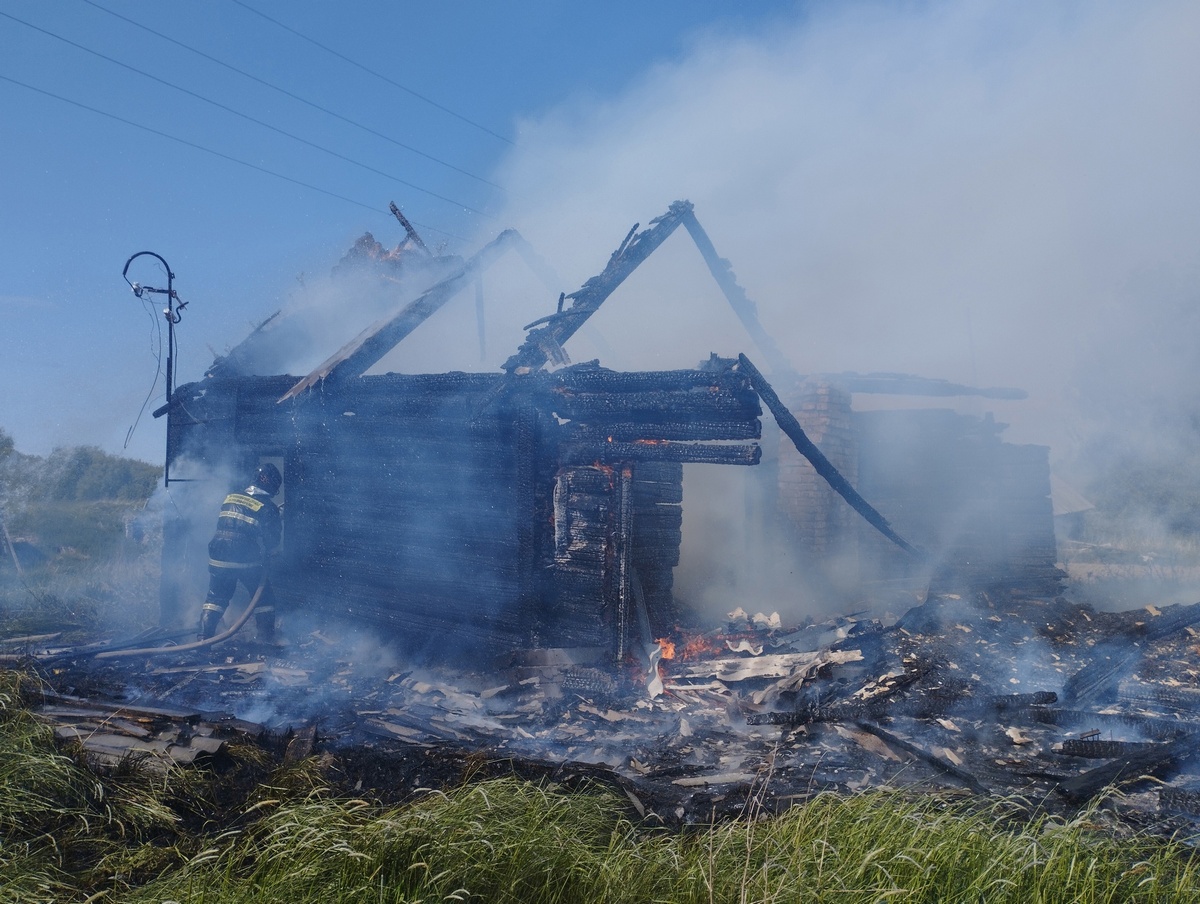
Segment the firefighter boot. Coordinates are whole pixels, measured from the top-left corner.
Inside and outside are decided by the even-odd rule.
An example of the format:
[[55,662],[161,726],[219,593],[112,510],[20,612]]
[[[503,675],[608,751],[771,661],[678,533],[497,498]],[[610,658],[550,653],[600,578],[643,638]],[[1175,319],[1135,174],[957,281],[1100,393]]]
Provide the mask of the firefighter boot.
[[256,638],[260,643],[274,645],[277,643],[276,629],[276,621],[274,611],[256,612]]
[[206,604],[202,609],[198,630],[199,640],[206,640],[214,636],[218,625],[223,615],[223,611],[216,607],[212,607]]

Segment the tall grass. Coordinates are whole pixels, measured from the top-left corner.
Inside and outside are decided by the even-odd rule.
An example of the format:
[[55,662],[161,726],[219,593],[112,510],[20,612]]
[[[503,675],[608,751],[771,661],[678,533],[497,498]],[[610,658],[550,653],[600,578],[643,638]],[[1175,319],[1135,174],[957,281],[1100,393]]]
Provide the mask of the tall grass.
[[178,818],[169,804],[171,779],[141,768],[138,760],[129,760],[101,774],[89,768],[81,748],[59,748],[50,729],[31,714],[25,700],[37,692],[31,679],[16,671],[0,671],[0,901],[72,901],[70,890],[82,895],[92,886],[112,880],[112,864],[124,861],[131,849],[151,839],[172,838]]
[[739,821],[681,834],[639,828],[623,816],[621,800],[603,793],[565,794],[513,780],[499,780],[434,795],[404,809],[378,810],[365,802],[314,797],[277,808],[247,831],[218,839],[182,872],[156,881],[131,897],[130,901],[231,902],[398,902],[466,900],[497,902],[963,902],[1188,902],[1200,900],[1200,875],[1189,848],[1148,836],[1120,840],[1093,829],[1085,819],[1064,822],[1042,817],[1007,829],[1014,807],[1008,802],[985,807],[883,791],[847,797],[824,795],[777,818]]
[[18,575],[12,567],[0,568],[0,630],[6,635],[64,632],[63,642],[96,640],[98,635],[132,635],[158,624],[159,557],[154,547],[137,547],[125,558],[87,559],[57,559],[29,569]]

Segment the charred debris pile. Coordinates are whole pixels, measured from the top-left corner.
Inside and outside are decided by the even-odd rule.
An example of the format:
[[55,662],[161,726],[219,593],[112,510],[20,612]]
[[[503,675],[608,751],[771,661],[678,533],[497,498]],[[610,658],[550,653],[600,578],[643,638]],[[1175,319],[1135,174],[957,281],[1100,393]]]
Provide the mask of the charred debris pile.
[[1116,784],[1126,791],[1113,805],[1127,823],[1170,831],[1200,819],[1200,665],[1200,604],[1110,614],[1058,600],[995,600],[940,596],[914,607],[892,624],[846,617],[798,626],[782,625],[777,616],[734,611],[721,626],[661,640],[653,669],[613,668],[577,649],[540,649],[508,654],[486,668],[396,665],[378,672],[378,658],[315,631],[281,656],[266,657],[238,640],[225,645],[220,656],[95,661],[78,654],[55,660],[48,677],[55,689],[40,709],[64,741],[80,743],[102,762],[133,755],[161,763],[220,762],[223,746],[233,740],[260,742],[290,757],[327,753],[342,781],[392,799],[460,780],[470,761],[485,775],[509,771],[528,777],[599,780],[622,789],[636,810],[674,824],[699,823],[760,808],[776,812],[824,790],[847,792],[883,785],[970,795],[1017,795],[1063,812],[1080,808]]

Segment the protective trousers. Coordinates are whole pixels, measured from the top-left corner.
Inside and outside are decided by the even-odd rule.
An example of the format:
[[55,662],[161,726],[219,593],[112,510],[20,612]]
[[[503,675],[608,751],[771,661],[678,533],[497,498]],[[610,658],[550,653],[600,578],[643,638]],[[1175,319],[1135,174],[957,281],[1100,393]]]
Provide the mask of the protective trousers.
[[[201,609],[199,632],[201,639],[206,639],[215,635],[217,627],[240,581],[252,596],[257,590],[264,574],[264,566],[258,564],[210,563],[209,570],[210,582],[206,600]],[[275,638],[276,612],[274,593],[268,579],[255,610],[255,615],[258,640],[272,643]]]

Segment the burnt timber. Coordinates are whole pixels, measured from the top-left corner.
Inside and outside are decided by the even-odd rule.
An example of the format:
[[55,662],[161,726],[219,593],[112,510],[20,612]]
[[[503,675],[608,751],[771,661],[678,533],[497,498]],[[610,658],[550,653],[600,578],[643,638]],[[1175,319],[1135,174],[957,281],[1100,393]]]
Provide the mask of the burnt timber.
[[[679,562],[683,463],[695,461],[753,464],[759,459],[760,405],[745,376],[732,369],[628,374],[583,365],[517,378],[463,374],[369,376],[297,401],[276,402],[295,381],[290,377],[247,377],[211,385],[184,405],[189,418],[174,417],[171,429],[179,448],[212,465],[228,464],[229,449],[246,461],[281,458],[287,475],[285,560],[277,571],[278,592],[320,607],[333,601],[344,614],[388,626],[397,634],[453,637],[458,643],[521,646],[550,631],[558,645],[623,649],[629,644],[633,572],[639,577],[652,623],[662,632],[671,624],[671,569]],[[504,396],[478,416],[477,408],[505,380]]]
[[[680,561],[684,464],[757,465],[762,457],[762,398],[808,466],[904,554],[886,561],[895,573],[918,574],[924,560],[904,538],[915,527],[921,547],[945,544],[918,519],[902,494],[878,511],[856,490],[854,454],[825,455],[747,357],[711,360],[692,370],[622,374],[592,363],[570,366],[563,345],[647,257],[682,225],[775,376],[793,398],[814,386],[825,400],[855,391],[973,393],[1011,399],[1015,390],[983,390],[892,374],[804,378],[795,372],[760,323],[751,303],[684,200],[641,232],[631,229],[602,272],[559,300],[558,311],[529,325],[526,340],[495,374],[370,374],[391,349],[469,285],[503,253],[515,249],[543,279],[546,269],[518,233],[509,229],[467,261],[408,255],[422,273],[410,301],[369,327],[306,376],[262,375],[244,365],[251,358],[242,347],[211,366],[204,380],[177,388],[173,402],[154,414],[168,414],[168,463],[191,463],[210,487],[181,487],[175,501],[180,523],[165,526],[163,623],[186,621],[184,589],[200,582],[179,563],[198,560],[200,537],[214,507],[214,475],[234,481],[264,460],[274,460],[285,472],[285,542],[274,585],[300,609],[367,621],[411,642],[470,650],[537,645],[595,648],[618,660],[675,624],[672,570]],[[805,524],[800,534],[821,541],[858,543],[857,532]],[[1053,574],[1053,535],[1030,554],[1045,573]],[[268,360],[269,320],[252,335],[255,357]],[[886,499],[895,488],[878,480],[869,495]],[[1032,505],[1050,509],[1035,478]],[[789,492],[777,467],[778,481],[763,497]],[[1030,545],[1020,537],[1012,548],[1019,557]]]

